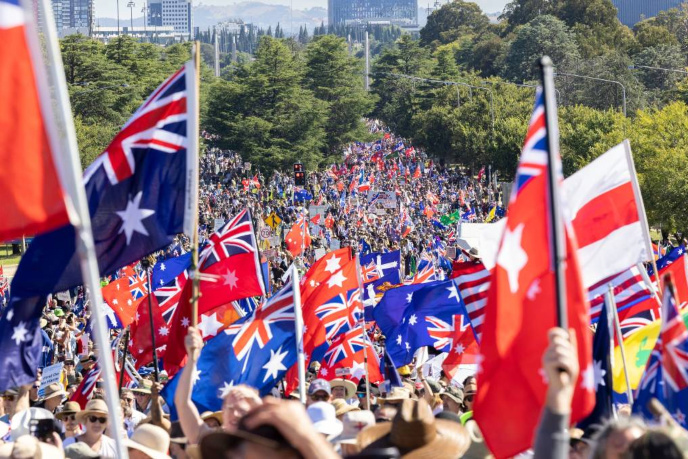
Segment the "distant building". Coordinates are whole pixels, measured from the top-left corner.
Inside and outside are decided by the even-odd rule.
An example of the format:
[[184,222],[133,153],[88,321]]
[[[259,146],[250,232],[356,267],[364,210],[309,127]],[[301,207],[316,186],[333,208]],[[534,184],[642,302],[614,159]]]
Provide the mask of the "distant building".
[[172,26],[175,32],[189,39],[193,38],[193,28],[192,4],[190,0],[148,0],[147,11],[147,26]]
[[93,38],[106,43],[119,35],[127,35],[132,36],[141,41],[164,44],[179,41],[180,35],[176,32],[172,26],[134,26],[136,27],[124,26],[119,28],[115,26],[96,26],[93,30]]
[[60,37],[79,32],[89,36],[95,24],[95,7],[94,0],[51,0],[51,4],[56,27]]
[[635,24],[643,19],[647,19],[656,16],[659,12],[674,8],[678,8],[684,0],[611,0],[618,10],[617,16],[621,23],[632,28]]
[[355,25],[359,24],[364,25],[368,23],[387,24],[410,27],[418,25],[418,0],[328,0],[328,24],[333,25]]

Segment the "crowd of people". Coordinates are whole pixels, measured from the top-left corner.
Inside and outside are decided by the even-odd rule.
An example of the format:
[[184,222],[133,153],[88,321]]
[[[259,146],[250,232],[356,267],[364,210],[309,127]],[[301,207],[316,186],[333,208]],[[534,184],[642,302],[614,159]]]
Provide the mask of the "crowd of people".
[[[120,389],[120,406],[125,445],[131,458],[301,457],[305,458],[490,457],[490,452],[473,417],[473,403],[479,387],[474,374],[457,381],[443,372],[435,379],[413,363],[396,369],[400,382],[395,385],[357,384],[343,378],[319,379],[317,361],[307,369],[307,403],[300,403],[297,392],[285,393],[283,385],[276,385],[270,396],[261,398],[255,388],[240,384],[224,391],[221,412],[199,412],[190,396],[195,383],[194,364],[204,343],[197,329],[190,326],[185,341],[187,360],[174,396],[177,420],[159,395],[167,376],[150,365],[132,371],[131,386]],[[306,173],[306,184],[297,186],[291,173],[276,171],[268,177],[233,152],[209,149],[201,159],[199,232],[201,241],[209,237],[219,224],[244,209],[250,209],[256,230],[270,225],[275,238],[261,242],[270,266],[270,282],[274,291],[282,284],[284,271],[293,263],[303,271],[316,260],[318,249],[349,247],[356,252],[401,251],[403,275],[412,275],[428,252],[441,251],[443,256],[433,258],[438,270],[449,274],[451,267],[439,262],[459,236],[461,223],[495,221],[503,216],[503,192],[491,173],[436,163],[371,120],[370,131],[380,135],[380,141],[348,145],[341,163]],[[98,374],[93,371],[98,359],[88,324],[91,309],[81,288],[51,296],[40,321],[43,350],[37,382],[3,392],[0,408],[0,458],[57,457],[117,457],[112,420]],[[550,458],[683,457],[688,445],[685,432],[671,423],[663,428],[650,427],[630,416],[630,411],[621,406],[617,419],[583,430],[568,428],[573,386],[579,371],[575,349],[562,329],[552,329],[542,362],[549,384],[546,402],[529,456]],[[325,206],[324,219],[316,220],[310,246],[296,258],[284,245],[284,234],[312,205]],[[190,238],[180,235],[171,246],[154,254],[159,262],[192,250]],[[42,370],[58,362],[64,365],[58,379],[44,386]],[[380,354],[384,338],[374,328],[370,333]],[[504,423],[518,422],[518,413],[504,413]],[[89,383],[93,388],[88,400],[77,399]]]

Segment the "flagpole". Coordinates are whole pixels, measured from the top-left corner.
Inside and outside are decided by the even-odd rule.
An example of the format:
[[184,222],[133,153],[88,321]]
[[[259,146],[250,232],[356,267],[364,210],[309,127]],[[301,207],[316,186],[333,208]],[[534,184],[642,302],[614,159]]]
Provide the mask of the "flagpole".
[[[623,338],[621,331],[617,308],[613,291],[613,287],[610,283],[608,286],[608,290],[605,294],[607,304],[611,310],[614,323],[615,331],[619,345],[627,391],[627,395],[629,404],[633,405],[633,396],[630,384],[626,360]],[[610,353],[613,353],[613,349],[611,349]]]
[[299,397],[302,403],[306,404],[306,373],[305,366],[304,343],[304,327],[302,313],[301,296],[298,269],[292,263],[292,279],[294,300],[295,322],[295,327],[297,350],[297,365],[299,384]]
[[370,386],[369,373],[366,342],[367,343],[365,312],[365,306],[363,302],[364,295],[362,277],[361,277],[360,254],[355,256],[356,262],[356,274],[358,285],[360,302],[363,308],[361,320],[362,330],[362,336],[364,343],[364,366],[366,382],[366,398],[369,404],[370,396]]
[[639,213],[639,217],[645,237],[646,250],[652,264],[659,291],[661,291],[662,286],[659,277],[655,258],[653,255],[652,246],[648,223],[645,210],[644,203],[638,181],[629,139],[625,139],[623,142],[625,152],[628,166],[632,176],[630,177],[634,192],[634,196]]
[[146,258],[142,258],[141,263],[142,267],[145,269],[147,278],[147,289],[148,309],[151,338],[152,351],[153,355],[154,371],[155,382],[159,382],[159,371],[155,335],[155,330],[153,316],[152,295],[150,271],[150,261]]
[[[641,263],[637,263],[636,266],[640,273],[644,281],[650,290],[652,295],[661,307],[661,299],[660,299],[657,291],[654,287],[648,274],[646,269]],[[661,287],[659,283],[659,278],[657,287],[658,289]],[[656,265],[655,268],[656,271]]]
[[[59,176],[65,191],[65,203],[69,212],[71,222],[75,229],[75,244],[85,288],[89,290],[93,307],[91,317],[95,343],[99,351],[99,362],[105,385],[105,398],[110,414],[110,423],[118,458],[128,459],[128,451],[123,442],[124,433],[116,381],[112,370],[114,366],[105,318],[98,309],[103,302],[99,278],[100,273],[91,226],[90,213],[84,185],[76,137],[62,59],[58,44],[57,33],[51,7],[46,0],[39,0],[38,8],[44,19],[45,51],[48,62],[47,68],[54,87],[53,95],[44,87],[39,84],[39,90],[43,89],[40,99],[43,110],[54,102],[55,114],[64,123],[59,130],[48,122],[48,129],[55,130],[49,134],[52,151],[62,153],[54,157]],[[34,34],[27,34],[30,45],[33,59],[41,59],[42,54]],[[37,72],[43,72],[43,65],[36,65]],[[27,18],[33,18],[33,14],[27,14]],[[29,28],[34,26],[29,19]]]
[[191,209],[193,221],[192,224],[192,257],[190,269],[192,284],[191,309],[191,323],[193,327],[197,327],[198,321],[198,303],[200,296],[200,280],[198,252],[199,248],[199,229],[198,216],[199,212],[198,195],[198,170],[197,163],[199,160],[198,149],[199,127],[199,105],[198,100],[200,92],[200,43],[195,40],[193,51],[193,61],[195,77],[193,87],[194,92],[189,94],[189,101],[195,105],[189,112],[193,112],[193,116],[189,117],[188,128],[189,126],[189,149],[191,154],[186,158],[195,158],[196,164],[193,165],[194,169],[191,174],[192,176],[187,179],[192,180],[190,194],[191,192]]
[[559,150],[559,134],[556,101],[554,91],[553,66],[550,57],[544,56],[540,61],[543,82],[548,148],[548,180],[550,208],[550,238],[553,242],[552,247],[555,277],[557,316],[557,325],[568,332],[568,323],[566,297],[566,287],[565,272],[566,252],[563,222],[560,206],[558,171],[554,167],[558,164]]
[[131,327],[127,326],[124,337],[124,349],[121,366],[120,367],[119,390],[120,397],[121,395],[123,384],[125,370],[127,354],[128,354],[128,343],[130,336],[130,328]]

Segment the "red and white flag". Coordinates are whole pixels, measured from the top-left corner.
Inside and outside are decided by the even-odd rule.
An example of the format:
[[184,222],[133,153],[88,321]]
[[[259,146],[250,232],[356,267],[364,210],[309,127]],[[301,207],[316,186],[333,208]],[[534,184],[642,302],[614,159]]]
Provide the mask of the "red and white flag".
[[51,100],[42,66],[38,37],[29,17],[18,0],[1,0],[0,5],[0,96],[0,165],[0,200],[4,217],[0,221],[0,241],[20,237],[24,234],[35,234],[52,230],[69,222],[54,155],[59,154],[60,147],[51,109]]
[[287,250],[294,256],[300,255],[306,248],[310,247],[311,241],[307,220],[304,216],[300,216],[287,234],[285,242],[287,246]]
[[[544,406],[547,383],[543,377],[542,356],[548,345],[548,330],[557,325],[557,302],[552,250],[554,244],[550,222],[549,166],[561,171],[560,163],[549,165],[547,128],[543,93],[539,91],[517,171],[509,207],[510,216],[502,238],[488,294],[482,331],[480,365],[478,372],[479,389],[474,407],[475,419],[479,424],[487,445],[497,458],[514,456],[530,447]],[[589,310],[577,257],[576,241],[571,227],[564,222],[565,244],[565,280],[568,324],[577,338],[580,371],[572,403],[571,424],[585,418],[595,405],[595,381],[592,360],[592,335],[589,329]],[[519,413],[512,419],[506,419],[504,413]],[[550,135],[556,135],[556,128],[551,128]]]

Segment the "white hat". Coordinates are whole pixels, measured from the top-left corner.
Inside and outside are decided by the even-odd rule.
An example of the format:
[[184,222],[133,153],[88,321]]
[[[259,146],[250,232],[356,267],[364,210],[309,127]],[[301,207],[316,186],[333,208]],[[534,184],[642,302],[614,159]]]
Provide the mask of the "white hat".
[[340,436],[333,441],[336,443],[342,443],[357,444],[357,435],[368,426],[375,425],[375,416],[370,410],[360,410],[358,411],[352,411],[348,412],[343,415],[343,430]]
[[342,422],[336,418],[336,411],[333,405],[327,402],[317,402],[312,404],[307,408],[307,412],[311,420],[316,431],[327,436],[329,439],[337,436],[342,432],[343,428]]
[[124,439],[124,445],[130,448],[135,449],[144,453],[153,459],[168,459],[171,457],[166,454],[169,448],[170,438],[166,431],[160,427],[150,424],[143,424],[136,428],[130,439]]
[[30,434],[30,421],[33,419],[39,420],[46,419],[54,419],[54,415],[49,411],[42,408],[33,407],[28,409],[20,411],[13,416],[10,423],[11,429],[11,435],[12,441],[16,441],[21,436]]

